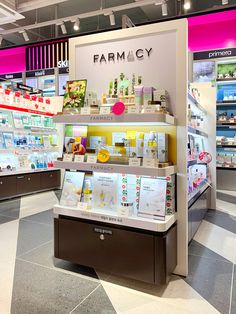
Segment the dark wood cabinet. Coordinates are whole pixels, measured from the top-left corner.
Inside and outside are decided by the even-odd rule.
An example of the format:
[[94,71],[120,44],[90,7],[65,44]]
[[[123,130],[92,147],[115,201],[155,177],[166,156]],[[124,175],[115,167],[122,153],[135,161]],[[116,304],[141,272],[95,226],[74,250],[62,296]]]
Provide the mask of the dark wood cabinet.
[[47,190],[60,188],[60,178],[61,180],[60,170],[53,170],[49,171],[35,172],[26,174],[12,175],[0,176],[0,199],[4,199],[19,196],[37,192]]
[[16,184],[16,177],[14,176],[3,176],[1,177],[0,178],[0,198],[6,198],[11,197],[15,195],[16,195],[17,191]]
[[54,231],[55,243],[55,257],[76,263],[82,265],[93,267],[97,269],[149,283],[160,283],[165,284],[169,276],[173,271],[177,264],[176,235],[176,225],[166,233],[162,234],[118,226],[114,227],[103,223],[95,223],[85,220],[68,218],[63,216],[54,221],[55,226]]

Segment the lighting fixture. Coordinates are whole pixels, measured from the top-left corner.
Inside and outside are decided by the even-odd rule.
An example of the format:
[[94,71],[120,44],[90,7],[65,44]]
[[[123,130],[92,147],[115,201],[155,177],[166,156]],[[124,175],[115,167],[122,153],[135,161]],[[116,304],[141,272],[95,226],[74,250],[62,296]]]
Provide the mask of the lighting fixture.
[[184,0],[184,8],[185,10],[189,10],[191,6],[190,0]]
[[63,34],[67,34],[67,30],[64,22],[63,21],[60,25],[62,33]]
[[28,35],[26,31],[25,30],[18,32],[21,33],[25,41],[28,42],[30,40]]
[[1,34],[0,36],[0,45],[1,45],[3,40],[3,36]]
[[74,26],[73,27],[75,31],[78,31],[80,28],[80,20],[77,18],[74,23]]
[[161,6],[162,12],[162,16],[167,16],[168,14],[168,9],[166,0],[163,0]]
[[222,5],[227,5],[228,4],[228,0],[222,0]]
[[112,12],[109,14],[110,24],[112,26],[116,25],[114,13]]

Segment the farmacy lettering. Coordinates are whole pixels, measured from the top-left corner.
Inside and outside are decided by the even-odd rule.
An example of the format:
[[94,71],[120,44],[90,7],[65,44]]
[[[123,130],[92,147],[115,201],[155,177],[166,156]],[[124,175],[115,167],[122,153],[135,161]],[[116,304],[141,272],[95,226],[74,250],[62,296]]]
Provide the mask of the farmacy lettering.
[[101,63],[125,61],[132,62],[136,60],[141,60],[147,57],[149,58],[152,52],[152,48],[145,48],[143,49],[142,48],[135,50],[131,50],[127,52],[124,51],[120,52],[115,52],[117,53],[112,52],[105,54],[95,54],[93,57],[93,62],[96,63]]
[[226,51],[220,51],[210,52],[209,54],[209,58],[215,58],[219,57],[230,56],[232,55],[232,51],[230,50]]

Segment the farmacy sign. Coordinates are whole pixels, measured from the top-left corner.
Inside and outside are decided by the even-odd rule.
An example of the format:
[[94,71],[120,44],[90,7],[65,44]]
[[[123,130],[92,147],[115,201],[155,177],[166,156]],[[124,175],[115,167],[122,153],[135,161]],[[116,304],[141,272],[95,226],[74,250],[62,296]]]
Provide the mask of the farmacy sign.
[[229,49],[225,49],[215,50],[205,51],[197,52],[193,54],[193,59],[196,60],[213,59],[228,57],[231,57],[236,56],[236,48],[227,48]]
[[95,63],[112,62],[116,62],[123,61],[132,62],[136,60],[142,60],[146,57],[149,58],[153,50],[152,48],[138,48],[140,49],[126,51],[116,52],[111,52],[99,54],[94,54],[93,57],[93,62]]

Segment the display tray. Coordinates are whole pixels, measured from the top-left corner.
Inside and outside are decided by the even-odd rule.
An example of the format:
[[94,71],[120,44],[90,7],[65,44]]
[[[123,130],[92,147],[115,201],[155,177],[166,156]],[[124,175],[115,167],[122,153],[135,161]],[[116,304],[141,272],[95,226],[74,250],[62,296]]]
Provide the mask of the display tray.
[[62,169],[77,170],[83,171],[113,173],[128,174],[149,176],[164,177],[169,176],[176,173],[178,171],[177,170],[176,166],[170,166],[163,168],[156,168],[137,166],[132,166],[112,164],[91,163],[83,162],[84,163],[74,162],[56,161],[55,163],[55,167]]
[[54,208],[54,216],[59,215],[71,217],[84,219],[94,221],[103,222],[113,224],[118,224],[121,226],[125,226],[145,230],[159,232],[164,232],[168,230],[177,220],[177,213],[170,215],[166,216],[164,221],[145,218],[137,216],[120,216],[113,212],[95,209],[89,210],[83,210],[64,206],[56,205]]
[[52,167],[52,168],[33,169],[26,169],[11,171],[6,171],[0,172],[0,177],[3,176],[19,175],[24,174],[36,173],[50,171],[55,171],[60,170],[60,169]]
[[205,191],[207,189],[210,187],[210,183],[205,181],[204,183],[197,188],[195,192],[191,193],[191,196],[189,197],[188,204],[188,208],[190,208],[193,204]]
[[194,128],[190,126],[188,126],[188,133],[189,133],[202,136],[204,137],[208,137],[208,134],[204,132],[203,131],[196,128]]
[[190,92],[188,92],[188,99],[200,110],[204,113],[207,114],[207,110],[200,105],[196,99],[192,96]]
[[89,125],[96,125],[103,124],[108,125],[112,124],[113,125],[118,124],[118,125],[122,124],[133,125],[131,124],[140,125],[154,125],[176,125],[176,118],[168,114],[160,113],[139,113],[137,114],[127,114],[119,115],[109,114],[105,115],[99,114],[94,115],[94,114],[89,115],[73,114],[67,114],[57,115],[53,117],[53,121],[56,123],[72,124]]

